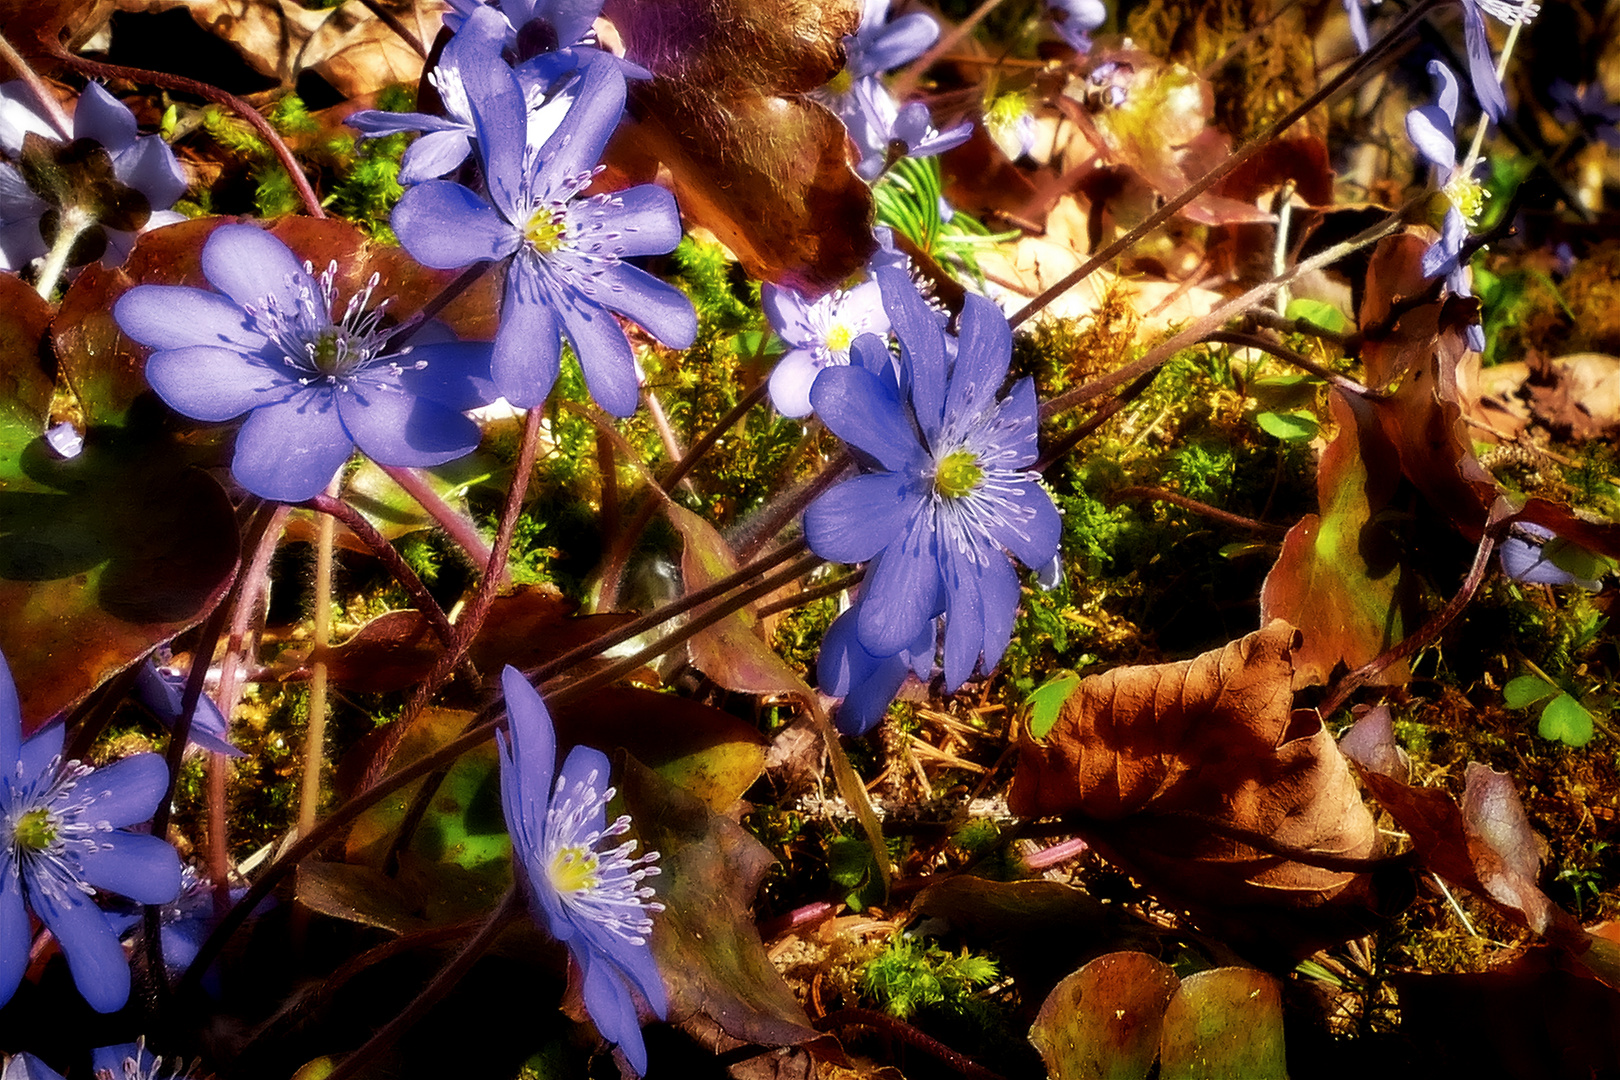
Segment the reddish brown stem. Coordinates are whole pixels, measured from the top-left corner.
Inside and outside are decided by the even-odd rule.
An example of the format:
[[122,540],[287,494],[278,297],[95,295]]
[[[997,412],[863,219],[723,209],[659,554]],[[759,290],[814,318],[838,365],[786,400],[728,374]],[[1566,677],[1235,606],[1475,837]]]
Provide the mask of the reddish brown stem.
[[930,1055],[960,1074],[978,1080],[1004,1080],[1001,1076],[918,1029],[883,1012],[861,1008],[848,1008],[835,1011],[815,1021],[815,1027],[822,1031],[835,1031],[851,1027],[865,1027],[880,1031]]
[[53,57],[82,74],[149,84],[198,96],[232,110],[251,126],[268,143],[288,174],[309,215],[316,218],[326,217],[319,199],[290,149],[266,118],[243,99],[204,82],[168,73],[104,63],[77,56],[57,45],[52,48]]
[[355,509],[341,500],[321,493],[303,503],[309,508],[328,515],[342,523],[364,543],[406,591],[428,622],[435,634],[446,647],[453,647],[456,630],[418,576],[388,541]]
[[1287,532],[1286,528],[1250,519],[1212,506],[1171,490],[1153,486],[1134,485],[1120,488],[1111,493],[1110,503],[1129,498],[1142,498],[1169,503],[1224,524],[1249,531],[1281,536]]

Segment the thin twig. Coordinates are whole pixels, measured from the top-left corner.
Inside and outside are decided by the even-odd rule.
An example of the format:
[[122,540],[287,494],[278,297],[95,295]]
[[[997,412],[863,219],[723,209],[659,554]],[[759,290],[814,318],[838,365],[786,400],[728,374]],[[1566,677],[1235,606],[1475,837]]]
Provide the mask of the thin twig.
[[1236,528],[1277,536],[1286,535],[1286,528],[1250,519],[1193,499],[1181,493],[1159,487],[1134,485],[1120,488],[1110,493],[1109,504],[1129,498],[1141,498],[1170,503],[1197,514]]
[[834,580],[774,601],[757,609],[756,614],[760,619],[788,610],[798,608],[826,597],[836,595],[854,587],[864,578],[867,567],[863,566]]
[[1441,0],[1420,0],[1397,25],[1304,101],[1167,202],[1133,229],[1106,246],[1019,310],[1009,321],[1016,327],[1043,309],[1059,296],[1133,246],[1205,191],[1211,188],[1292,125],[1332,98],[1367,71],[1422,18]]
[[980,1080],[1004,1080],[1000,1075],[918,1029],[883,1012],[862,1008],[845,1008],[828,1014],[815,1021],[814,1026],[820,1031],[835,1031],[851,1027],[866,1027],[880,1031],[932,1056],[961,1075]]
[[1317,709],[1324,719],[1336,712],[1355,690],[1395,663],[1414,654],[1438,637],[1442,630],[1459,615],[1471,600],[1484,578],[1497,542],[1510,526],[1512,519],[1504,518],[1488,523],[1483,531],[1472,566],[1458,591],[1444,607],[1412,634],[1361,667],[1345,675],[1333,688],[1326,702]]
[[1003,0],[984,0],[981,4],[960,23],[946,30],[930,48],[908,66],[893,82],[892,93],[897,100],[904,100],[916,86],[923,72],[956,47]]
[[[475,524],[465,515],[459,512],[435,491],[425,477],[416,469],[402,466],[382,466],[384,472],[400,486],[437,524],[467,556],[477,566],[482,567],[490,563],[492,551]],[[507,580],[504,584],[510,584],[510,573]]]
[[290,149],[266,118],[244,100],[210,84],[169,73],[98,62],[74,55],[54,42],[51,49],[54,58],[83,74],[105,78],[116,78],[196,95],[235,112],[267,142],[285,169],[309,215],[315,218],[327,217],[319,199]]
[[1159,370],[1156,366],[1140,375],[1135,382],[1101,405],[1074,429],[1048,447],[1039,460],[1030,468],[1032,472],[1044,473],[1061,460],[1078,444],[1093,433],[1146,390],[1155,379]]
[[2,33],[0,33],[0,60],[5,61],[25,84],[63,140],[71,139],[74,131],[73,120],[47,85]]
[[1365,399],[1371,399],[1379,396],[1359,382],[1333,370],[1289,348],[1281,343],[1263,335],[1229,331],[1217,331],[1206,336],[1205,341],[1261,350],[1279,358],[1325,381],[1348,394]]
[[399,37],[414,51],[425,60],[428,56],[428,52],[424,45],[408,27],[393,13],[376,0],[359,0],[362,4]]

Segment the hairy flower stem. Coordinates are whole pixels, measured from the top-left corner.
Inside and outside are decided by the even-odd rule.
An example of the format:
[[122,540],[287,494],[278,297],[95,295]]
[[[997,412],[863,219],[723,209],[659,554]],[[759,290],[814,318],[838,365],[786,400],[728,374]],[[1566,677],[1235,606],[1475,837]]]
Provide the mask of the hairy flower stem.
[[1140,485],[1133,485],[1116,489],[1109,493],[1108,500],[1110,506],[1127,499],[1140,498],[1169,503],[1210,519],[1242,530],[1280,537],[1287,533],[1287,528],[1247,518],[1193,499],[1181,493],[1160,487]]
[[1277,357],[1323,380],[1343,392],[1364,399],[1373,399],[1381,397],[1359,382],[1332,370],[1270,338],[1257,334],[1227,331],[1217,331],[1206,336],[1205,341],[1261,350]]
[[73,249],[82,235],[95,223],[95,216],[76,206],[63,206],[61,210],[57,235],[43,260],[35,291],[48,303],[66,267]]
[[403,349],[409,338],[423,324],[431,320],[475,283],[496,264],[491,261],[482,261],[468,267],[452,280],[419,311],[407,318],[393,329],[382,350],[391,353]]
[[304,505],[342,523],[364,543],[408,594],[427,620],[436,637],[447,647],[453,644],[454,629],[447,616],[417,575],[387,540],[362,515],[346,502],[323,493],[307,501]]
[[236,112],[269,145],[288,174],[309,216],[317,218],[327,217],[318,197],[292,152],[268,120],[243,99],[204,82],[168,73],[99,62],[75,55],[54,42],[49,45],[52,57],[83,75],[143,83],[196,95]]
[[4,61],[25,84],[63,138],[71,138],[73,130],[73,120],[46,84],[3,34],[0,32],[0,61]]
[[823,1032],[836,1031],[851,1027],[866,1027],[882,1032],[934,1057],[943,1064],[961,1075],[978,1080],[1002,1080],[1001,1075],[994,1072],[909,1024],[878,1010],[862,1008],[845,1008],[830,1013],[815,1021],[814,1027]]
[[[400,486],[445,532],[476,566],[483,567],[491,562],[492,550],[479,532],[475,523],[448,503],[416,469],[396,466],[382,466],[384,472]],[[511,584],[510,576],[503,567],[504,578],[503,587]]]
[[739,559],[751,558],[768,543],[775,538],[817,498],[854,470],[855,462],[848,450],[844,449],[826,463],[820,473],[779,496],[754,519],[744,523],[734,551]]
[[360,2],[415,52],[426,61],[429,55],[421,40],[391,11],[377,0],[360,0]]
[[[336,519],[330,515],[323,515],[318,522],[312,619],[312,659],[308,690],[308,714],[297,830],[302,834],[314,826],[319,805],[321,774],[325,760],[324,743],[327,709],[328,671],[325,654],[330,642],[332,604],[331,593]],[[334,500],[342,482],[339,475],[328,484],[325,495]]]
[[493,945],[503,931],[523,913],[524,906],[518,885],[514,884],[506,892],[479,931],[412,1001],[360,1048],[346,1058],[327,1076],[325,1080],[344,1080],[359,1075],[362,1069],[391,1046],[429,1010],[464,978],[474,965]]
[[[238,601],[246,581],[238,558],[229,587],[202,625],[181,701],[180,715],[174,721],[164,756],[168,772],[167,791],[151,817],[151,835],[166,839],[182,763],[193,719],[214,653],[224,633],[228,617]],[[145,905],[144,910],[143,935],[151,977],[161,1008],[167,985],[162,973],[166,970],[161,945],[161,905]],[[243,539],[243,547],[255,549],[276,517],[274,505],[260,504],[256,508]]]
[[[220,666],[220,679],[215,702],[228,723],[234,713],[242,683],[240,676],[249,629],[269,582],[269,566],[292,507],[277,503],[271,505],[271,517],[253,549],[248,564],[241,574],[241,584],[233,607]],[[227,756],[215,753],[208,759],[208,840],[207,863],[215,892],[215,911],[224,911],[229,905],[231,867],[229,859],[227,781],[234,767]]]
[[[318,850],[365,811],[397,791],[449,765],[461,755],[491,739],[505,708],[498,702],[479,712],[476,725],[432,754],[391,772],[340,805],[262,870],[245,895],[230,910],[206,940],[176,990],[177,995],[190,996],[199,992],[202,975],[220,954],[226,941],[244,924],[251,913],[303,859]],[[567,700],[613,681],[643,664],[649,657],[662,654],[823,562],[811,555],[780,574],[772,576],[732,596],[698,618],[676,630],[646,651],[547,697],[553,703]],[[757,575],[757,566],[742,572]]]
[[1396,45],[1402,43],[1411,30],[1440,0],[1419,0],[1394,27],[1304,101],[1167,202],[1137,226],[1105,247],[1020,309],[1009,321],[1014,328],[1042,310],[1059,296],[1139,242],[1198,196],[1215,185],[1284,131],[1367,73]]
[[383,777],[401,740],[434,694],[439,690],[458,666],[482,627],[504,578],[513,535],[535,465],[543,412],[540,408],[531,408],[527,415],[518,458],[489,561],[472,600],[463,611],[450,644],[435,662],[428,675],[415,689],[400,718],[389,727],[383,744],[368,770],[362,788],[369,788]]

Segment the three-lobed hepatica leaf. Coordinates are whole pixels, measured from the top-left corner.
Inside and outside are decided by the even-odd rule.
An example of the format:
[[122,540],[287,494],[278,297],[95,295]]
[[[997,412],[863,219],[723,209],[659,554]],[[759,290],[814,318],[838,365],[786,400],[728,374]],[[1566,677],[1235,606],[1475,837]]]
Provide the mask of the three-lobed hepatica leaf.
[[1254,968],[1222,967],[1179,978],[1169,966],[1141,952],[1116,952],[1097,957],[1059,983],[1045,1001],[1029,1034],[1055,1080],[1146,1080],[1157,1060],[1163,1080],[1286,1080],[1281,989],[1276,979]]
[[1381,904],[1371,874],[1313,865],[1325,857],[1369,858],[1377,847],[1376,829],[1344,759],[1314,712],[1294,712],[1292,687],[1297,631],[1278,620],[1265,629],[1189,661],[1118,669],[1081,680],[1045,738],[1020,731],[1020,757],[1008,799],[1012,812],[1026,816],[1062,815],[1110,858],[1143,877],[1155,891],[1192,909],[1195,918],[1261,953],[1294,955],[1359,932]]
[[44,441],[55,384],[39,365],[49,308],[14,276],[0,277],[0,646],[14,665],[25,728],[31,730],[197,619],[221,594],[236,556],[236,524],[230,503],[217,483],[192,466],[193,457],[167,430],[162,411],[127,371],[128,357],[111,348],[83,353],[64,347],[65,330],[85,306],[82,298],[110,276],[94,266],[74,285],[57,319],[56,348],[60,373],[75,399],[75,423],[85,432],[82,451],[65,458]]
[[[1386,443],[1369,406],[1334,391],[1330,408],[1339,432],[1324,452],[1318,468],[1319,513],[1305,516],[1285,537],[1282,550],[1261,591],[1261,619],[1284,619],[1301,627],[1305,639],[1294,657],[1296,676],[1303,683],[1326,683],[1340,663],[1355,670],[1401,640],[1414,591],[1394,539],[1377,519],[1393,494],[1400,474],[1397,458]],[[1405,682],[1409,670],[1404,661],[1385,670],[1379,680],[1385,684]]]
[[843,62],[841,39],[859,26],[862,4],[853,0],[610,0],[602,10],[622,34],[628,58],[653,73],[652,80],[635,80],[630,85],[632,125],[627,125],[610,151],[610,161],[627,172],[649,179],[654,161],[667,165],[684,216],[712,230],[738,257],[751,276],[819,296],[860,269],[873,250],[871,193],[851,167],[843,124],[827,110],[802,95],[831,79]]

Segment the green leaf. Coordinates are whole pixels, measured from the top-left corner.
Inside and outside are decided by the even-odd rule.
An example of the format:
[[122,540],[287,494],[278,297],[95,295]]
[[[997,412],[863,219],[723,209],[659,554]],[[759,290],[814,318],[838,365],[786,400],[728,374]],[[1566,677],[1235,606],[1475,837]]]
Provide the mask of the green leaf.
[[1512,709],[1524,709],[1559,692],[1559,688],[1535,675],[1525,674],[1512,679],[1503,690],[1505,707]]
[[1166,1009],[1160,1045],[1160,1080],[1287,1080],[1280,984],[1273,977],[1251,968],[1225,967],[1194,974],[1183,980]]
[[1547,704],[1542,712],[1537,732],[1546,739],[1560,741],[1572,747],[1582,747],[1592,740],[1594,732],[1594,719],[1589,711],[1567,692],[1561,693]]
[[1307,440],[1315,437],[1320,430],[1320,425],[1313,414],[1306,409],[1283,413],[1268,411],[1260,412],[1256,417],[1257,423],[1267,433],[1284,440]]
[[1332,333],[1345,333],[1349,327],[1348,321],[1342,311],[1334,305],[1320,301],[1303,298],[1297,298],[1290,301],[1285,312],[1286,318],[1308,322],[1314,326]]
[[1044,738],[1056,722],[1063,704],[1081,680],[1079,674],[1071,670],[1064,670],[1056,673],[1029,694],[1025,701],[1029,711],[1028,726],[1031,736],[1037,739]]
[[1542,554],[1556,566],[1584,581],[1593,581],[1614,570],[1616,566],[1615,561],[1555,535],[1542,546]]
[[1047,997],[1029,1034],[1030,1041],[1039,1049],[1052,1080],[1145,1080],[1158,1055],[1165,1012],[1181,981],[1169,966],[1142,952],[1109,953],[1091,961],[1061,981]]

